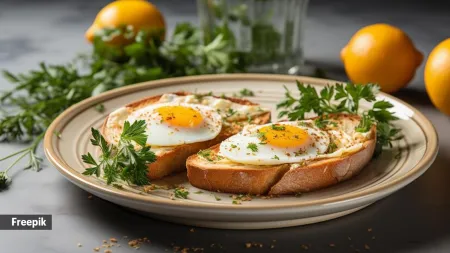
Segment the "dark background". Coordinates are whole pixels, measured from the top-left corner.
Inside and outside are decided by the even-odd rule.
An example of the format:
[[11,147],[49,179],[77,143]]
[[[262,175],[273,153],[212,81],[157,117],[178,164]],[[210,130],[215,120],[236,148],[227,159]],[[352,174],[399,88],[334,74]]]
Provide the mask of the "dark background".
[[[450,147],[450,139],[448,132],[450,125],[448,117],[438,112],[430,103],[423,86],[423,63],[409,87],[395,95],[407,101],[419,109],[432,121],[440,135],[440,152],[434,165],[418,180],[391,196],[351,215],[336,220],[308,226],[258,231],[238,231],[195,228],[195,232],[190,232],[191,227],[182,226],[154,220],[141,216],[97,198],[88,199],[88,194],[70,183],[49,166],[38,174],[31,172],[23,173],[14,183],[9,191],[0,194],[0,213],[53,213],[53,231],[44,232],[32,231],[0,231],[0,252],[92,252],[92,248],[101,245],[103,238],[127,236],[131,238],[148,237],[153,243],[142,247],[139,251],[164,252],[173,252],[173,246],[205,248],[205,252],[418,252],[450,252],[450,179],[448,151]],[[375,1],[355,1],[310,0],[305,38],[305,51],[307,60],[324,68],[331,77],[341,80],[346,79],[339,57],[339,51],[347,42],[353,33],[363,26],[379,22],[389,23],[398,26],[409,34],[417,47],[426,57],[433,47],[450,35],[450,3],[443,1]],[[108,1],[30,1],[0,0],[0,69],[8,69],[14,72],[22,72],[36,67],[39,62],[60,63],[67,62],[79,52],[90,50],[90,45],[85,42],[83,34],[98,12]],[[170,30],[178,22],[185,21],[196,22],[196,9],[194,1],[162,1],[152,1],[163,12]],[[0,144],[0,157],[21,146],[14,144]],[[112,252],[136,252],[126,246],[126,241],[121,239],[122,248],[114,248]],[[244,248],[247,242],[263,243],[263,248]],[[5,80],[0,79],[0,89],[11,87]]]

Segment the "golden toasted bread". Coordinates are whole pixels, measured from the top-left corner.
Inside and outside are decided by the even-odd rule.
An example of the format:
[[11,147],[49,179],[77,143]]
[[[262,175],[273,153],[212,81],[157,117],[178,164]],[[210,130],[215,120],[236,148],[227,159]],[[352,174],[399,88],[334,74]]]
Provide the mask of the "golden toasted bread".
[[[200,142],[167,147],[165,147],[163,152],[156,153],[157,157],[157,160],[149,165],[149,170],[148,177],[151,179],[158,179],[175,172],[181,171],[186,169],[186,159],[190,156],[201,150],[212,146],[241,131],[242,127],[250,123],[253,124],[264,124],[270,121],[270,112],[263,112],[263,113],[254,117],[249,120],[247,119],[236,121],[226,125],[224,124],[221,131],[218,136],[211,140]],[[128,113],[135,111],[148,105],[158,103],[162,95],[150,97],[128,104],[125,107]],[[102,134],[108,142],[112,142],[111,137],[113,135],[112,131],[121,131],[121,129],[112,129],[107,127],[109,115],[105,120],[101,129]],[[226,100],[243,105],[258,105],[247,100],[238,98],[231,98],[225,97]],[[193,95],[186,92],[176,92],[175,95],[180,96]]]
[[[365,139],[356,149],[343,153],[338,157],[317,159],[306,161],[300,164],[258,165],[251,165],[234,162],[225,158],[221,158],[217,159],[219,150],[219,144],[214,146],[209,149],[209,153],[207,157],[196,155],[189,157],[186,163],[189,181],[194,186],[205,190],[222,192],[259,195],[266,194],[272,195],[293,194],[315,190],[330,186],[354,176],[370,161],[374,152],[376,141],[376,126],[374,125],[366,135]],[[332,119],[341,120],[345,121],[345,126],[339,126],[343,131],[354,132],[361,119],[360,117],[355,115],[340,114],[338,115],[331,115]]]

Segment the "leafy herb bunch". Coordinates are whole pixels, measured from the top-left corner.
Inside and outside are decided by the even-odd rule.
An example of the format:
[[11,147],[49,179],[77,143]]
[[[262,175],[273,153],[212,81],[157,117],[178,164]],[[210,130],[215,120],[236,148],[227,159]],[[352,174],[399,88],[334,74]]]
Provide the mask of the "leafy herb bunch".
[[[392,122],[398,119],[393,113],[388,110],[394,106],[389,102],[384,100],[380,101],[376,101],[376,96],[379,91],[378,85],[369,83],[365,85],[348,83],[344,84],[337,83],[333,86],[328,85],[318,91],[310,85],[306,85],[297,81],[297,87],[300,95],[296,99],[286,87],[285,99],[277,105],[277,109],[280,109],[279,117],[287,116],[291,120],[300,120],[305,119],[305,114],[311,112],[316,114],[324,119],[325,115],[337,113],[359,114],[362,118],[361,122],[356,129],[357,132],[367,132],[375,123],[377,128],[377,140],[375,152],[375,156],[380,154],[385,146],[392,147],[392,142],[401,138],[400,129],[393,126]],[[374,102],[371,109],[367,110],[361,110],[360,105],[361,101]]]
[[[0,188],[5,188],[9,183],[7,172],[23,158],[30,158],[26,168],[37,170],[41,167],[40,158],[36,156],[36,150],[43,137],[46,130],[51,123],[59,114],[72,105],[91,96],[96,95],[104,91],[140,82],[178,76],[245,71],[245,64],[239,55],[230,53],[230,44],[225,35],[217,32],[209,44],[204,44],[201,39],[200,30],[187,23],[183,23],[176,26],[171,40],[161,41],[161,31],[139,31],[135,35],[129,27],[121,27],[113,29],[105,29],[96,36],[92,53],[81,55],[67,64],[56,65],[40,64],[38,69],[21,74],[14,74],[3,70],[3,77],[16,86],[11,90],[0,93],[0,141],[18,141],[31,142],[29,147],[0,159],[0,161],[15,158],[8,168],[0,172]],[[115,46],[108,42],[116,36],[122,36],[131,39],[132,43],[122,46]],[[99,106],[99,111],[104,108]]]
[[[99,131],[93,128],[91,129],[92,135],[91,144],[100,148],[102,152],[98,161],[89,153],[82,155],[82,161],[93,166],[85,170],[84,175],[96,175],[98,178],[103,170],[104,176],[108,184],[115,182],[119,179],[137,185],[144,185],[149,183],[147,175],[148,171],[147,164],[156,161],[156,155],[150,150],[150,146],[146,146],[147,136],[145,133],[146,123],[144,120],[139,120],[132,123],[125,121],[118,145],[108,144]],[[134,147],[137,143],[137,148]]]

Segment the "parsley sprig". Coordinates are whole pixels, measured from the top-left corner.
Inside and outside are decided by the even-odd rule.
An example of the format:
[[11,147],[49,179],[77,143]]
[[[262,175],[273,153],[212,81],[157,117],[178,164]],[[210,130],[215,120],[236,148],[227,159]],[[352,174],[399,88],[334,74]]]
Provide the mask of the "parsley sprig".
[[[145,127],[146,123],[143,119],[132,123],[125,121],[122,133],[119,141],[117,145],[108,144],[99,131],[93,128],[91,129],[92,135],[91,144],[100,148],[102,153],[97,162],[90,153],[82,155],[82,161],[93,166],[87,169],[82,173],[85,175],[94,175],[98,177],[104,172],[104,177],[108,184],[116,182],[120,179],[129,183],[137,185],[144,185],[149,183],[147,175],[148,171],[148,164],[157,160],[155,155],[146,144],[147,136],[145,133]],[[135,148],[136,143],[139,147]]]
[[[210,43],[204,43],[200,29],[195,27],[188,23],[177,24],[170,39],[161,41],[162,30],[133,32],[129,25],[116,28],[107,28],[100,32],[94,40],[93,49],[91,53],[81,55],[67,64],[51,65],[42,62],[39,67],[26,73],[16,74],[2,70],[4,79],[15,85],[12,90],[0,92],[0,141],[25,141],[31,144],[23,150],[0,159],[16,159],[12,163],[16,168],[19,160],[29,158],[31,167],[35,170],[40,170],[40,158],[36,156],[36,148],[41,141],[44,133],[53,120],[67,108],[87,98],[108,90],[136,83],[164,78],[203,74],[239,72],[245,72],[247,65],[240,54],[231,52],[233,44],[224,32],[218,31],[211,35]],[[122,35],[131,39],[133,43],[123,46],[115,46],[108,43],[113,37]],[[7,170],[0,171],[0,186],[8,184]],[[95,107],[99,112],[103,111],[104,107],[100,104]]]
[[[365,85],[348,83],[344,84],[327,85],[319,91],[310,85],[303,84],[297,81],[297,87],[300,95],[296,99],[286,87],[285,99],[276,106],[280,110],[279,117],[287,116],[288,120],[300,120],[305,119],[305,114],[312,112],[320,116],[331,114],[340,113],[358,114],[363,118],[355,130],[358,132],[367,132],[375,124],[377,128],[377,143],[375,152],[375,156],[381,153],[383,147],[392,147],[392,142],[401,138],[400,129],[393,126],[392,122],[398,119],[389,109],[394,106],[388,101],[376,101],[376,96],[379,91],[378,85],[369,83]],[[362,101],[370,102],[374,102],[371,109],[364,111],[359,108]],[[319,127],[323,127],[330,122],[324,117],[319,117],[315,124]]]

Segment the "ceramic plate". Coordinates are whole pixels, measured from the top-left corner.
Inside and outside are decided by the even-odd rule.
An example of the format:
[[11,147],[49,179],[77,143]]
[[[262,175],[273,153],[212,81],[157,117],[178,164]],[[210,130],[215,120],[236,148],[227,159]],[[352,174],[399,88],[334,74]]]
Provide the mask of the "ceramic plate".
[[[247,74],[234,75],[213,75],[167,79],[134,85],[110,91],[83,101],[69,108],[56,119],[47,131],[44,144],[47,157],[64,176],[83,189],[99,197],[123,206],[145,213],[156,218],[184,224],[207,227],[234,229],[256,229],[295,226],[318,222],[335,218],[354,212],[400,189],[420,176],[434,161],[438,148],[437,135],[431,123],[418,111],[401,100],[385,94],[380,94],[378,98],[387,100],[394,104],[393,110],[400,119],[396,124],[403,129],[404,138],[395,143],[394,147],[370,162],[359,175],[350,180],[322,190],[304,194],[299,197],[280,197],[267,199],[255,197],[250,201],[243,201],[241,205],[232,204],[232,199],[228,194],[203,191],[190,186],[184,172],[155,183],[162,184],[179,184],[185,186],[189,191],[188,199],[173,198],[173,190],[157,190],[146,192],[137,187],[123,187],[122,189],[107,185],[104,181],[95,177],[81,175],[86,166],[81,159],[81,155],[88,152],[98,153],[89,143],[91,127],[98,128],[104,119],[111,111],[128,103],[149,96],[178,91],[205,92],[212,91],[216,94],[232,95],[244,88],[252,89],[256,95],[248,99],[273,109],[272,118],[277,120],[276,104],[284,98],[283,84],[296,94],[295,80],[319,87],[336,81],[303,77],[275,75]],[[99,102],[105,106],[105,110],[102,114],[93,109]],[[61,138],[57,137],[53,132],[61,132]]]

